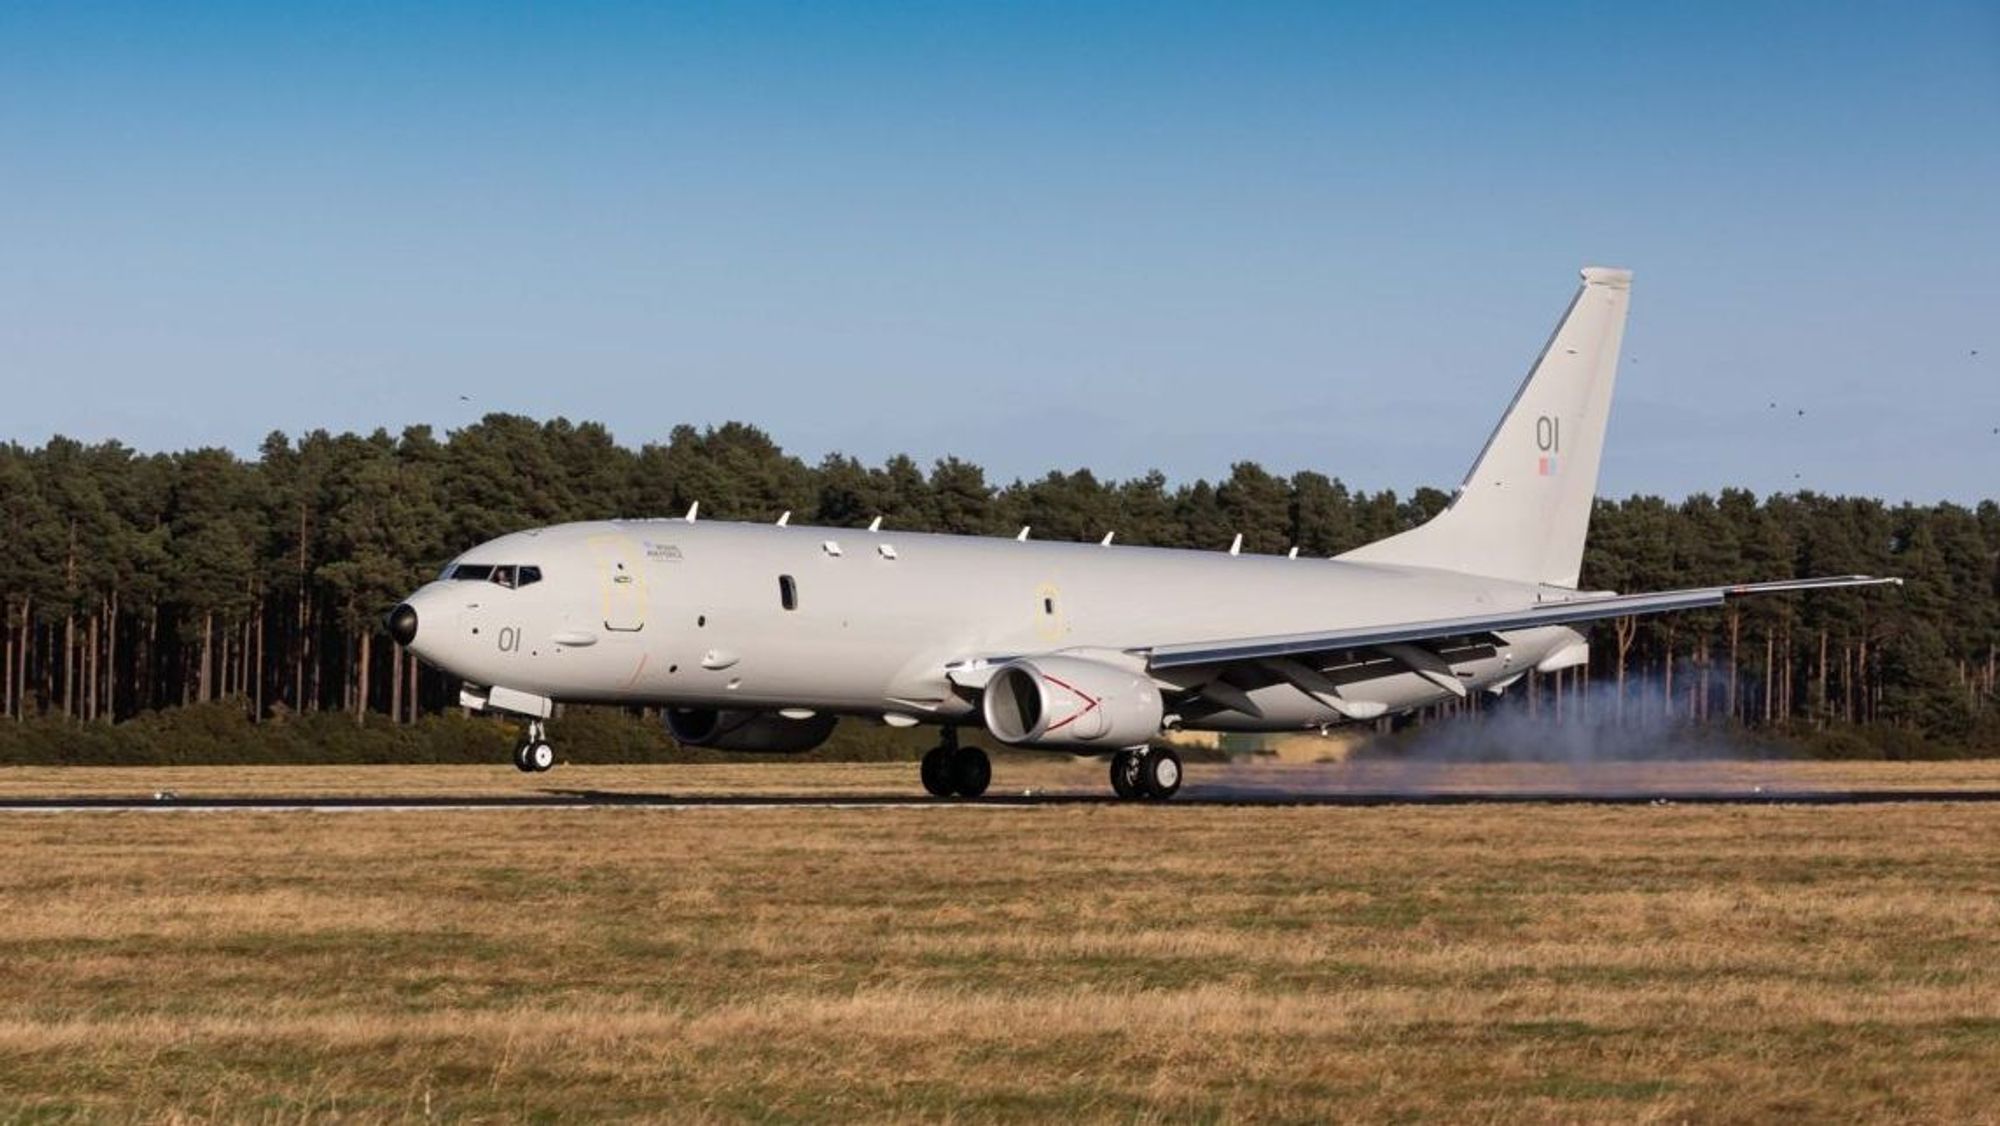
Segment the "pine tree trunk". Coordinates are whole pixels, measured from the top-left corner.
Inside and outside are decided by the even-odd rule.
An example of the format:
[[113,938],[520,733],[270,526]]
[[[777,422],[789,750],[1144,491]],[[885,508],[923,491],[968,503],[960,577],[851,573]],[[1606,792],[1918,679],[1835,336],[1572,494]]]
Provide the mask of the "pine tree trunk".
[[1622,726],[1625,719],[1625,688],[1628,654],[1636,632],[1635,620],[1628,616],[1614,620],[1614,631],[1616,654],[1615,675],[1616,679],[1615,688],[1616,694],[1615,717],[1617,723]]
[[115,586],[110,595],[107,629],[106,714],[106,718],[114,723],[118,717],[118,621],[120,609],[119,594]]
[[400,643],[392,641],[390,713],[391,723],[401,724],[402,720],[403,690],[403,649]]
[[66,611],[62,650],[62,667],[61,702],[64,718],[74,718],[75,691],[74,687],[75,623],[73,614]]
[[86,668],[84,684],[83,716],[87,722],[96,722],[98,706],[98,695],[100,624],[101,613],[92,613],[87,632],[87,650],[84,656]]
[[1818,680],[1817,697],[1814,703],[1813,727],[1823,730],[1826,713],[1830,710],[1828,682],[1828,635],[1826,630],[1822,629],[1819,634],[1818,665]]
[[1855,672],[1854,651],[1852,643],[1843,641],[1842,656],[1843,696],[1841,712],[1843,722],[1850,724],[1854,723],[1854,682]]
[[1661,701],[1662,705],[1662,719],[1672,718],[1674,668],[1675,654],[1675,627],[1670,621],[1666,627],[1666,640]]
[[369,706],[370,673],[372,632],[364,629],[359,632],[358,658],[356,679],[355,712],[357,723],[363,723]]
[[307,617],[306,646],[309,674],[310,692],[308,697],[310,709],[315,712],[319,711],[323,690],[323,672],[324,660],[317,650],[315,643],[317,636],[317,616],[312,613],[309,604]]
[[1857,644],[1858,651],[1857,662],[1859,673],[1861,696],[1859,708],[1859,718],[1862,723],[1872,723],[1874,714],[1872,691],[1873,685],[1869,675],[1868,648],[1866,634]]
[[200,661],[198,679],[198,695],[200,703],[207,703],[212,700],[213,682],[213,612],[205,614],[200,653]]
[[1729,721],[1733,723],[1742,721],[1738,713],[1739,697],[1739,649],[1741,618],[1740,611],[1732,609],[1729,614],[1729,651],[1728,658],[1729,668],[1727,694],[1727,708]]
[[5,627],[4,648],[4,662],[0,662],[4,669],[0,676],[0,718],[14,717],[13,697],[16,636],[13,618],[13,604],[10,598],[4,601],[4,623]]
[[1763,709],[1763,724],[1768,727],[1773,721],[1774,655],[1774,636],[1767,632],[1764,668]]
[[254,615],[254,633],[256,648],[254,665],[253,704],[252,717],[254,722],[261,723],[264,707],[266,664],[266,631],[264,601],[260,597]]
[[15,706],[17,719],[25,719],[27,708],[27,698],[26,693],[29,680],[29,667],[32,650],[32,595],[23,597],[20,650],[16,674]]

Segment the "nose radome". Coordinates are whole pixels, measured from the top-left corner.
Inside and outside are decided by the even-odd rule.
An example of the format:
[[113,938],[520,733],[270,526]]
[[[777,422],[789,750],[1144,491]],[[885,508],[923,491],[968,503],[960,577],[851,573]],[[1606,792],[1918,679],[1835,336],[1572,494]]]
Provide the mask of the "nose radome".
[[416,609],[407,603],[403,603],[394,608],[385,618],[386,630],[396,642],[404,646],[409,646],[416,636],[418,627],[418,617]]

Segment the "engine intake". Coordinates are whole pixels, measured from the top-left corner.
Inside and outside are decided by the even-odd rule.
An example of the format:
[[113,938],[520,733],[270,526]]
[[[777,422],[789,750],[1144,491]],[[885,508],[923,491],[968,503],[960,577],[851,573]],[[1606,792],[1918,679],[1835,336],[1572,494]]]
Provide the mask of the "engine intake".
[[982,697],[982,715],[989,732],[999,741],[1012,745],[1097,747],[1125,747],[1144,743],[1160,732],[1164,706],[1158,689],[1148,677],[1098,661],[1060,656],[1018,659],[999,668],[988,682]]
[[668,708],[665,713],[665,723],[672,736],[682,744],[709,749],[742,752],[793,753],[808,751],[825,742],[836,726],[837,716],[820,714],[808,719],[789,719],[773,713],[748,710],[704,708]]

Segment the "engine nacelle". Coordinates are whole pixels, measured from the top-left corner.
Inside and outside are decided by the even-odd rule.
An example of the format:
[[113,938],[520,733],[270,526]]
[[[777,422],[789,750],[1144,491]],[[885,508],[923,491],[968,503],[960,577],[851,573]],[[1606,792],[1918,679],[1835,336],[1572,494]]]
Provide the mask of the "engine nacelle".
[[1012,745],[1096,747],[1128,747],[1144,743],[1160,732],[1164,706],[1159,690],[1148,676],[1084,658],[1054,656],[1018,659],[1000,667],[986,684],[981,703],[986,728],[997,740]]
[[838,717],[828,714],[819,714],[807,719],[790,719],[775,713],[746,710],[705,708],[670,708],[665,711],[665,725],[678,742],[696,747],[738,752],[791,753],[808,751],[825,742],[836,725]]

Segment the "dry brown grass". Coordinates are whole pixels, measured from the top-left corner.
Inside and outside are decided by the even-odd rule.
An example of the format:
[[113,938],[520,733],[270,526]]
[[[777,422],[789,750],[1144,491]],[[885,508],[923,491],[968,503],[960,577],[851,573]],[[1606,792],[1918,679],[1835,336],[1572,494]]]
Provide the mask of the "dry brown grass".
[[[1994,1120],[2000,1087],[2000,809],[1970,804],[1820,808],[1672,807],[768,809],[0,815],[0,1119],[666,1117],[680,1119],[910,1118],[1664,1120]],[[755,779],[786,790],[907,785],[907,768],[722,768],[582,770],[595,788],[679,789]],[[557,784],[476,768],[400,770],[396,792]],[[207,774],[178,784],[303,792],[359,771],[317,768],[224,783]],[[9,771],[0,792],[48,791],[51,775]],[[77,790],[103,793],[119,772],[86,772]]]
[[[914,763],[810,764],[563,765],[548,775],[523,775],[503,762],[488,765],[420,765],[0,767],[0,798],[63,796],[149,796],[164,788],[184,797],[354,795],[529,795],[580,790],[675,795],[761,795],[920,794]],[[1836,789],[2000,789],[2000,759],[1911,763],[1776,761],[1567,764],[1413,764],[1395,761],[1362,761],[1339,764],[1189,764],[1190,791],[1217,784],[1311,792],[1414,790],[1445,792],[1596,789],[1651,789],[1671,792]],[[1103,759],[1045,755],[1002,755],[996,759],[993,793],[1108,794]]]

